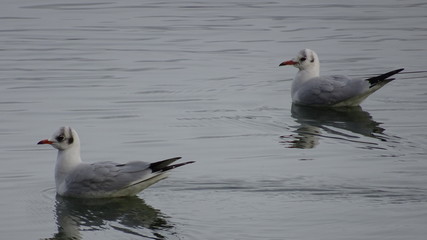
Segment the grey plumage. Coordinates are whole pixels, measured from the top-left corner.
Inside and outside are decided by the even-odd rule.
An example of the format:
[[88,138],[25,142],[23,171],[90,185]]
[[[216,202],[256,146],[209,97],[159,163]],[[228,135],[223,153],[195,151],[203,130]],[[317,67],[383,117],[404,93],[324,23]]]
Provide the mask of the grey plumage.
[[279,66],[293,66],[299,69],[299,70],[292,84],[291,92],[293,104],[326,107],[357,106],[370,95],[394,79],[390,77],[404,70],[403,68],[392,71],[373,77],[365,79],[361,78],[350,78],[346,76],[338,75],[320,76],[320,64],[318,55],[312,50],[308,49],[304,49],[299,52],[297,56],[291,60],[282,62]]
[[58,150],[58,154],[55,169],[55,180],[57,193],[62,196],[82,198],[99,198],[128,196],[135,195],[144,189],[162,179],[167,177],[167,173],[172,169],[192,163],[192,161],[176,164],[171,164],[182,157],[172,158],[152,163],[137,161],[125,163],[122,164],[109,161],[93,163],[85,163],[81,161],[80,154],[80,140],[76,131],[69,127],[61,127],[51,138],[39,141],[38,144],[49,144]]
[[[177,157],[153,163],[150,163],[138,161],[121,164],[113,162],[99,162],[90,164],[86,163],[83,163],[76,168],[65,180],[68,187],[65,196],[86,196],[105,195],[114,194],[119,196],[125,193],[135,191],[134,188],[139,189],[143,187],[141,190],[151,185],[156,182],[155,180],[164,178],[167,171],[173,169],[175,165],[169,165],[174,162],[182,158],[181,157]],[[181,166],[194,162],[187,162],[179,164]],[[97,194],[92,193],[97,192]]]

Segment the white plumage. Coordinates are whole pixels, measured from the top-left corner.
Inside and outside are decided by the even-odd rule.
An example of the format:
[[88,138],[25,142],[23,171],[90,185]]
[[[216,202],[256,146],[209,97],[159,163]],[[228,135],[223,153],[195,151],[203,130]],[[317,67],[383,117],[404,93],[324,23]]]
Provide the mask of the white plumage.
[[173,158],[153,163],[138,161],[130,162],[123,164],[108,161],[104,162],[91,163],[83,163],[80,157],[80,141],[77,132],[73,129],[69,127],[62,127],[49,139],[42,140],[37,144],[49,144],[58,150],[58,154],[55,169],[55,176],[56,190],[59,195],[69,197],[92,198],[118,197],[135,195],[144,189],[164,178],[167,177],[166,173],[170,170],[193,162],[192,161],[173,165],[170,165],[181,157]]
[[282,62],[279,66],[293,65],[299,70],[292,84],[291,94],[292,100],[295,104],[315,106],[326,106],[330,107],[351,106],[357,106],[371,94],[379,89],[394,79],[389,77],[400,72],[403,68],[399,69],[369,78],[351,78],[342,75],[320,76],[320,64],[318,56],[315,52],[309,49],[304,49],[299,52],[297,56],[291,60]]

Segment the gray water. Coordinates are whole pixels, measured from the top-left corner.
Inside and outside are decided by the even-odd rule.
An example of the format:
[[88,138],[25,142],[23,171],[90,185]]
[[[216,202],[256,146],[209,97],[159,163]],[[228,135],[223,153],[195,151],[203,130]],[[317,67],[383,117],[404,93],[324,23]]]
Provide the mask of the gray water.
[[[427,231],[427,72],[427,4],[420,0],[390,1],[374,0],[353,2],[296,0],[290,1],[190,1],[63,1],[3,0],[0,12],[0,139],[0,192],[0,232],[3,239],[289,239],[339,240],[344,239],[426,239]],[[39,140],[47,138],[61,125],[70,125],[78,131],[81,139],[83,160],[90,162],[105,160],[124,162],[134,160],[154,161],[177,156],[197,162],[175,170],[171,176],[132,198],[82,201],[57,197],[54,188],[53,171],[56,151],[46,146],[36,146]],[[292,106],[290,96],[291,81],[297,70],[290,67],[278,67],[279,62],[293,58],[301,48],[311,48],[320,55],[322,73],[365,77],[403,67],[407,68],[397,79],[367,99],[360,108],[321,111]]]

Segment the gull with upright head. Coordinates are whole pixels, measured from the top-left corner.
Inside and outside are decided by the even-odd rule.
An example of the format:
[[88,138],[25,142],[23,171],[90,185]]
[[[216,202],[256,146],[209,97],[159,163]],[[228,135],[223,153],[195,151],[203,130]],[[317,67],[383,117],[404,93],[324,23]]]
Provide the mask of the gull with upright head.
[[55,169],[55,176],[56,190],[59,195],[67,197],[90,198],[97,198],[118,197],[135,195],[144,189],[157,182],[167,177],[167,172],[173,169],[194,162],[192,161],[176,164],[171,164],[181,158],[179,157],[172,158],[152,163],[138,161],[130,162],[122,164],[108,161],[93,163],[83,163],[80,156],[80,141],[77,132],[70,127],[65,126],[56,131],[51,138],[39,141],[38,144],[48,144],[59,150],[58,152]]
[[282,62],[279,66],[284,66],[291,65],[299,69],[298,73],[293,81],[291,89],[291,94],[293,103],[302,105],[334,107],[349,106],[357,106],[371,94],[379,89],[394,79],[390,77],[405,69],[402,68],[373,77],[367,78],[352,78],[340,75],[320,76],[320,65],[318,55],[312,50],[308,49],[304,49],[299,52],[297,56],[291,60]]

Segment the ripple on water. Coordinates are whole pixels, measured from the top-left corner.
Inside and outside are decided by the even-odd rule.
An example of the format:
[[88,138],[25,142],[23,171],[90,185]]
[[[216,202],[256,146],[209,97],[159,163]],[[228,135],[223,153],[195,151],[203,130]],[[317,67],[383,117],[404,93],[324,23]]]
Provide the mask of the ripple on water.
[[168,217],[156,209],[148,205],[141,199],[137,197],[131,197],[104,199],[83,199],[64,198],[56,195],[55,189],[50,188],[41,191],[46,201],[55,206],[54,211],[57,227],[57,232],[52,233],[53,237],[58,236],[65,237],[70,239],[81,238],[85,236],[98,235],[104,232],[110,232],[119,231],[128,236],[141,237],[152,239],[161,239],[165,238],[172,239],[176,238],[176,230],[173,224],[168,221]]
[[427,202],[427,189],[424,188],[412,187],[385,186],[377,185],[337,184],[317,183],[305,177],[297,177],[295,178],[273,179],[267,179],[256,181],[247,181],[235,179],[226,179],[222,181],[193,181],[187,182],[183,185],[177,186],[167,185],[167,187],[175,189],[206,192],[211,191],[232,192],[238,194],[235,192],[250,193],[260,193],[278,197],[281,196],[286,196],[293,199],[299,199],[299,201],[313,201],[328,200],[332,201],[341,200],[366,200],[373,203],[401,204],[406,203],[420,203]]

